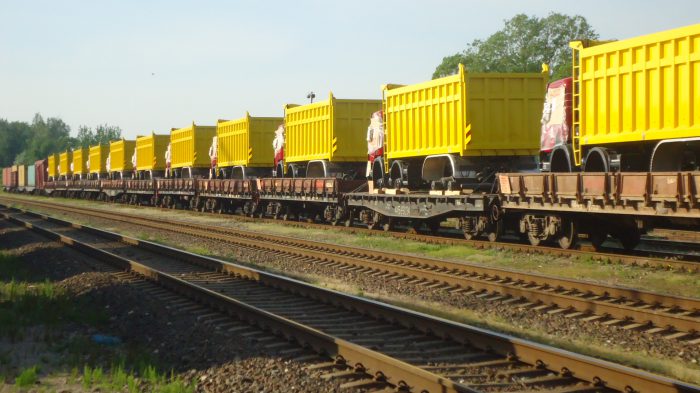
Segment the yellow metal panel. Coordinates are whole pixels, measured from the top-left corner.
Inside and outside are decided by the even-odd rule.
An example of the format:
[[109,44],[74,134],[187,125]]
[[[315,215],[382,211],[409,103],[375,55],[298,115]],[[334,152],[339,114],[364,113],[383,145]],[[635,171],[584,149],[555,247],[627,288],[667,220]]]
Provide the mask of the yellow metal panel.
[[58,171],[60,176],[68,176],[72,174],[70,170],[70,164],[72,161],[72,151],[68,151],[60,153],[59,166]]
[[90,159],[89,158],[89,148],[78,148],[73,151],[72,164],[73,162],[73,174],[87,174],[86,160]]
[[578,50],[581,69],[580,81],[581,91],[580,109],[581,119],[580,132],[582,145],[599,145],[612,143],[667,139],[700,136],[700,105],[696,98],[700,92],[700,24],[689,26],[625,40],[587,47],[581,42],[571,43]]
[[170,141],[170,135],[158,135],[153,133],[150,135],[137,137],[136,141],[137,167],[136,169],[140,171],[151,170],[165,170],[165,152]]
[[539,122],[547,81],[547,73],[467,73],[460,64],[459,74],[408,86],[388,85],[384,87],[384,110],[386,122],[386,157],[391,159],[453,153],[464,156],[503,155],[532,155],[537,153],[539,146]]
[[58,165],[60,160],[59,158],[59,154],[51,154],[48,158],[48,176],[54,178],[58,177]]
[[381,109],[381,100],[369,100],[335,99],[331,93],[329,99],[306,105],[299,106],[287,105],[285,109],[285,161],[290,162],[301,162],[324,159],[333,162],[361,162],[367,160],[367,152],[365,136],[371,114]]
[[172,168],[192,167],[193,168],[207,168],[211,165],[208,153],[209,148],[216,133],[216,126],[198,126],[193,123],[191,126],[178,129],[172,129],[170,137],[171,145],[171,164]]
[[122,139],[120,140],[111,142],[109,155],[110,159],[110,172],[132,171],[134,169],[131,161],[135,148],[135,140],[128,140]]
[[98,145],[89,147],[89,174],[100,174],[106,172],[106,161],[109,154],[109,145]]
[[235,166],[262,167],[271,167],[273,163],[272,142],[276,128],[285,120],[280,117],[251,117],[247,112],[244,118],[233,120],[219,120],[217,124],[217,150],[218,166],[223,167]]

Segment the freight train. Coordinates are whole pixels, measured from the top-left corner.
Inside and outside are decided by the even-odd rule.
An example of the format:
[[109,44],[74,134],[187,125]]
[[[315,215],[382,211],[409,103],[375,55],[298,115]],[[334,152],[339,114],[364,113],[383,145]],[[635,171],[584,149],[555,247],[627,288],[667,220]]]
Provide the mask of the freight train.
[[610,236],[630,250],[636,246],[642,233],[654,227],[698,228],[700,217],[700,24],[616,42],[574,41],[572,77],[549,83],[546,64],[541,73],[469,73],[460,65],[456,75],[412,85],[383,85],[381,100],[350,100],[333,97],[306,105],[285,105],[283,118],[246,116],[236,120],[219,120],[215,126],[192,125],[161,136],[155,134],[52,155],[30,167],[15,166],[2,171],[4,189],[127,203],[281,218],[322,220],[334,225],[361,225],[389,230],[398,225],[412,230],[425,226],[435,232],[449,220],[469,239],[483,237],[495,241],[505,233],[515,234],[535,245],[551,241],[564,248],[572,247],[582,233],[598,248]]

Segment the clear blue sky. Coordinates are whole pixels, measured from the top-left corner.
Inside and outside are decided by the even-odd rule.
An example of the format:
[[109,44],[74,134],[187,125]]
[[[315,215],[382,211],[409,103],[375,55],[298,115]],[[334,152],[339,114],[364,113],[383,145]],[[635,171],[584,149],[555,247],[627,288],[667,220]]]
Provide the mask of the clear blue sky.
[[700,1],[591,0],[581,1],[532,0],[428,1],[241,1],[28,1],[0,0],[0,119],[30,121],[35,113],[60,117],[70,125],[74,135],[79,125],[111,124],[120,126],[129,138],[152,131],[160,133],[195,122],[206,125],[221,119],[239,118],[248,110],[254,116],[282,116],[283,103],[305,103],[307,92],[314,91],[318,98],[326,98],[330,89],[339,98],[380,98],[381,83],[414,83],[428,79],[443,57],[460,51],[475,38],[484,38],[502,27],[502,21],[518,13],[543,16],[552,11],[585,16],[603,39],[630,37],[700,22]]

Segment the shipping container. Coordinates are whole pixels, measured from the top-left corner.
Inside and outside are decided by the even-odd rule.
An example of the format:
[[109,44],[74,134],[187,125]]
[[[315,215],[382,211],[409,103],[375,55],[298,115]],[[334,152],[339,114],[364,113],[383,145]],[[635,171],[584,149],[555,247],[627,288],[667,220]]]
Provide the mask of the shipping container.
[[44,189],[46,183],[48,179],[48,162],[48,159],[39,160],[34,163],[35,168],[35,187],[38,189]]
[[14,189],[18,187],[18,179],[19,165],[14,165],[11,167],[10,174],[10,187]]
[[429,155],[454,154],[461,156],[521,156],[536,155],[539,150],[539,136],[541,111],[547,82],[547,73],[470,73],[460,64],[458,74],[417,84],[399,87],[388,85],[383,87],[386,142],[386,159],[424,157]]
[[72,160],[73,164],[73,175],[78,176],[78,175],[83,176],[87,175],[89,171],[88,170],[89,152],[89,148],[78,148],[73,151],[73,156]]
[[170,142],[170,135],[157,135],[153,133],[150,135],[136,137],[137,171],[161,171],[165,169],[165,154],[167,146]]
[[4,189],[9,189],[10,185],[11,171],[11,167],[4,167],[3,170],[2,179],[3,183],[2,184]]
[[[304,162],[315,160],[326,160],[330,162],[363,162],[367,160],[366,136],[367,126],[371,114],[381,109],[381,100],[337,99],[331,93],[329,99],[305,105],[285,105],[285,145],[284,149],[285,161],[289,163]],[[272,157],[272,148],[269,153]]]
[[218,120],[217,125],[217,158],[219,167],[243,166],[248,167],[273,167],[272,142],[276,128],[285,121],[283,117],[251,117],[247,112],[245,117],[235,120]]
[[3,187],[5,190],[9,190],[11,186],[11,167],[5,167],[4,169],[3,167],[2,178],[2,183]]
[[22,189],[23,189],[28,186],[27,185],[27,166],[25,165],[18,165],[18,176],[17,174],[18,180],[18,186]]
[[36,166],[37,165],[33,164],[32,165],[28,165],[26,168],[26,187],[31,190],[35,188],[36,186]]
[[35,161],[35,187],[38,189],[44,189],[46,183],[48,179],[48,162],[49,161],[46,159]]
[[131,171],[134,169],[132,163],[132,157],[135,150],[135,140],[129,140],[121,139],[110,143],[109,149],[110,165],[109,172],[120,172]]
[[59,154],[59,165],[58,170],[59,176],[67,177],[72,175],[71,165],[72,161],[72,151],[67,151]]
[[107,172],[106,165],[107,158],[109,157],[109,145],[98,145],[89,147],[89,174],[101,174]]
[[56,181],[58,177],[59,154],[55,153],[48,156],[47,163],[48,167],[47,172],[50,179]]
[[209,168],[211,164],[208,152],[214,136],[216,136],[216,126],[199,126],[192,123],[192,125],[184,128],[176,129],[172,129],[170,136],[171,146],[171,166],[173,169],[182,168]]

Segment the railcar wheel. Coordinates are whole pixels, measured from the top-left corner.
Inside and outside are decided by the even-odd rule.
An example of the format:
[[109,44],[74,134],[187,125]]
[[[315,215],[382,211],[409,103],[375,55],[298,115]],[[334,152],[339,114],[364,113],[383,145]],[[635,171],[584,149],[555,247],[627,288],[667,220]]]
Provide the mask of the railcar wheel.
[[487,239],[491,242],[495,242],[499,240],[503,232],[503,222],[502,220],[498,220],[490,225],[489,231],[487,234]]
[[568,249],[574,246],[576,242],[577,238],[577,230],[574,220],[568,219],[562,219],[561,235],[558,237],[557,242],[561,249]]
[[384,232],[389,231],[394,229],[394,221],[392,218],[388,218],[384,220],[383,219],[382,228]]
[[352,226],[353,222],[353,212],[354,211],[350,210],[347,217],[343,222],[343,224],[346,226],[344,227],[348,227]]
[[527,237],[529,242],[532,246],[538,246],[540,245],[542,240],[532,234],[528,233]]

